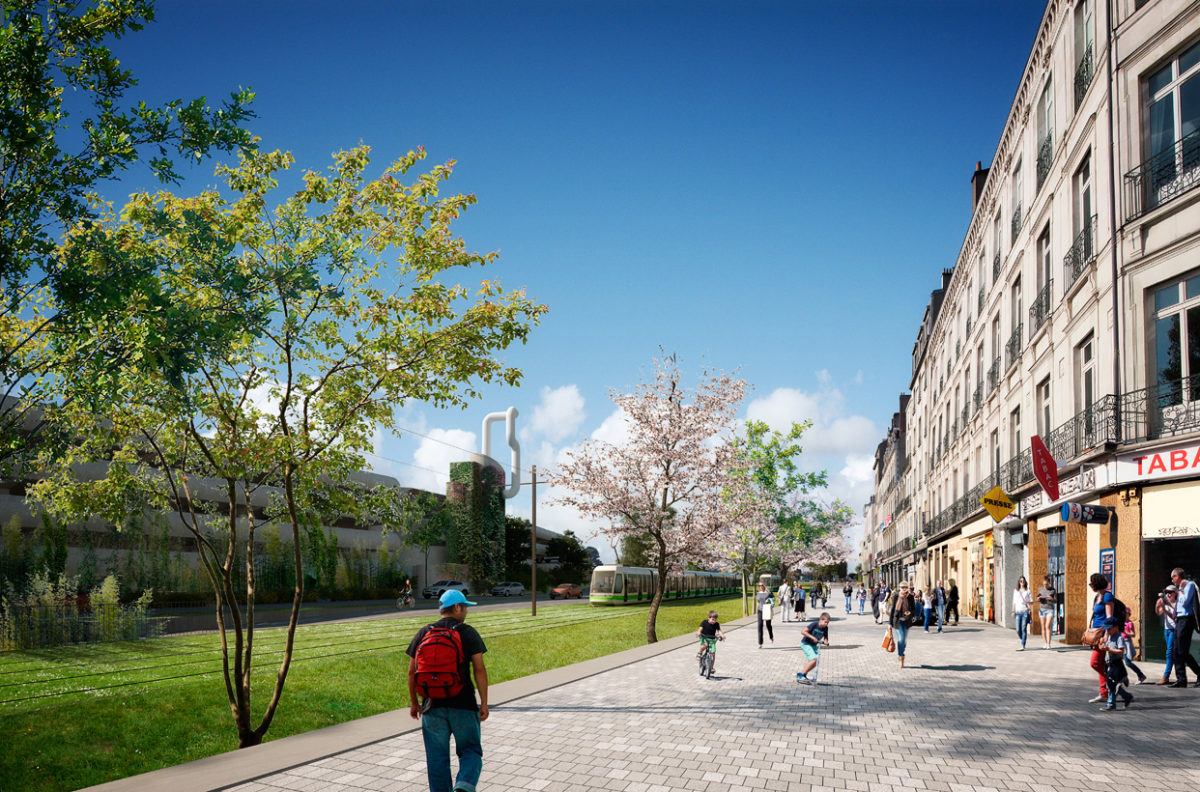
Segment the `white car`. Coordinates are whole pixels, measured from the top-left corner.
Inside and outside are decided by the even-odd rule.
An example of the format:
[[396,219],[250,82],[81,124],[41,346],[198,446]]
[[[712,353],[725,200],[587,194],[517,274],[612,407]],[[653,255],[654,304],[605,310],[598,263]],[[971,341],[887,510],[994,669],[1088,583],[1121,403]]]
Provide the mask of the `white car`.
[[467,584],[461,581],[453,580],[439,580],[423,589],[422,594],[425,599],[440,598],[442,594],[449,590],[458,590],[465,596],[469,595]]
[[493,587],[490,592],[492,596],[503,596],[507,597],[524,595],[525,591],[524,586],[518,582],[502,582]]

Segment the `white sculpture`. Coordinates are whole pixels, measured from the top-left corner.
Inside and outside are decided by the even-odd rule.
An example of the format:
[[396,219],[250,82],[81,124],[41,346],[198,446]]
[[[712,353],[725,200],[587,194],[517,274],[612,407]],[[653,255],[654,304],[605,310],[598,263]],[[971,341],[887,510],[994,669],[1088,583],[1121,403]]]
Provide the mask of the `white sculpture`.
[[483,419],[481,451],[483,457],[490,463],[500,467],[491,456],[490,425],[499,420],[505,420],[506,440],[511,450],[511,476],[508,483],[508,487],[503,491],[504,498],[510,499],[516,496],[520,489],[520,448],[516,433],[516,419],[519,415],[517,408],[511,406],[504,412],[494,412],[489,414]]

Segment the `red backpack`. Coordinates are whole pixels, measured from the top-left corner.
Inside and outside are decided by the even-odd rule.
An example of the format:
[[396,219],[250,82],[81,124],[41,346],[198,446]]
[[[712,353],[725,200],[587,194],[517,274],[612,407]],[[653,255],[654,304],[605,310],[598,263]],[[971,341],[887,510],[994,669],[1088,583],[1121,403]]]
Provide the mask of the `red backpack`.
[[415,678],[418,694],[430,699],[446,699],[458,695],[463,689],[464,681],[459,672],[460,665],[466,661],[460,635],[455,627],[437,627],[430,625],[417,648],[415,656],[416,667]]

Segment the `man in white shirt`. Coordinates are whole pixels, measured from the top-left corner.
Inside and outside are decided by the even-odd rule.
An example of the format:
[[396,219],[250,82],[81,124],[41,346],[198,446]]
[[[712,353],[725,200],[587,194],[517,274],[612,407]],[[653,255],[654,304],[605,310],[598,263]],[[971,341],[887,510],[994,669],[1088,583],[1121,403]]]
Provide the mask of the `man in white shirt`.
[[791,589],[785,580],[778,590],[778,596],[783,612],[783,621],[787,622],[791,620],[791,606],[792,598]]
[[1171,574],[1172,582],[1178,589],[1175,604],[1174,664],[1177,680],[1171,687],[1187,687],[1187,669],[1191,668],[1197,677],[1196,686],[1200,687],[1200,665],[1190,652],[1192,636],[1197,624],[1197,610],[1200,602],[1196,582],[1186,579],[1184,568],[1175,568]]

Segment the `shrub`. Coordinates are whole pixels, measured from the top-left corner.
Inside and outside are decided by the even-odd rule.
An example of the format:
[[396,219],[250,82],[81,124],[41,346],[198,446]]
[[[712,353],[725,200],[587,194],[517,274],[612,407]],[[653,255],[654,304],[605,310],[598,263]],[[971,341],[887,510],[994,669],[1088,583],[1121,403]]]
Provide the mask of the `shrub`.
[[147,637],[157,637],[162,634],[165,620],[149,618],[146,613],[152,598],[152,592],[148,590],[132,604],[123,606],[120,601],[120,589],[117,577],[110,574],[101,585],[93,589],[87,599],[90,613],[80,609],[81,597],[77,597],[77,579],[63,574],[53,578],[45,568],[32,574],[25,586],[19,591],[9,584],[0,602],[0,649],[24,649],[48,647],[72,643],[124,640]]

